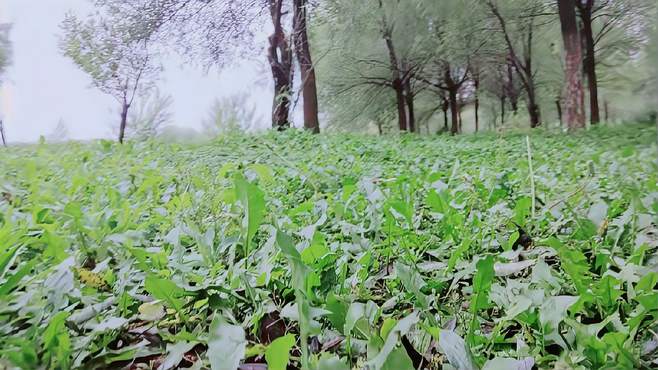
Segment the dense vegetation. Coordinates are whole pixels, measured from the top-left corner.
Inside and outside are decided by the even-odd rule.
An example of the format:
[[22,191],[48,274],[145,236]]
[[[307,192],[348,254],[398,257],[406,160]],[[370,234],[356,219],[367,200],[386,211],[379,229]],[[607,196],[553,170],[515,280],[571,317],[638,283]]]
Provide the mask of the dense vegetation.
[[255,363],[267,363],[270,369],[410,369],[414,368],[509,369],[552,368],[560,369],[651,368],[658,366],[658,268],[657,245],[658,186],[653,127],[635,126],[600,128],[567,136],[538,130],[529,137],[513,133],[455,137],[372,137],[349,135],[315,136],[300,132],[270,133],[258,136],[224,136],[207,145],[178,145],[153,142],[116,144],[105,141],[91,144],[44,144],[4,150],[1,157],[0,242],[0,367],[43,368],[182,368],[259,369]]

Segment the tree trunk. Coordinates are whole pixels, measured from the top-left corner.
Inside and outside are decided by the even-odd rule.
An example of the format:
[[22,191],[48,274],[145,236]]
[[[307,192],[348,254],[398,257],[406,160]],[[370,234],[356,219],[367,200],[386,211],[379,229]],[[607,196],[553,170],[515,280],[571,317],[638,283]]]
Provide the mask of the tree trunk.
[[269,0],[271,17],[274,29],[272,34],[269,38],[268,59],[270,65],[274,83],[274,95],[272,113],[272,126],[280,131],[290,127],[289,117],[290,103],[290,97],[292,89],[292,75],[293,71],[292,66],[292,51],[287,42],[285,32],[283,31],[281,19],[283,14],[282,9],[283,0]]
[[462,110],[463,102],[458,100],[457,106],[458,108],[458,118],[459,122],[458,133],[461,134],[462,134],[463,130],[462,129],[463,120],[462,119]]
[[569,130],[573,130],[585,127],[585,117],[583,104],[584,100],[581,70],[582,63],[581,42],[578,31],[578,26],[576,20],[576,15],[573,0],[558,0],[558,8],[565,51],[566,86],[565,99],[565,118],[566,124]]
[[442,108],[444,120],[444,131],[447,132],[448,130],[448,112],[450,105],[449,100],[444,96],[443,95],[442,102]]
[[411,84],[410,77],[406,77],[404,84],[404,94],[406,106],[407,120],[408,128],[410,132],[416,132],[416,124],[414,108],[414,94],[412,90]]
[[401,81],[398,78],[393,84],[396,94],[396,100],[398,116],[398,125],[400,131],[405,131],[408,129],[407,120],[406,102],[405,99],[403,86]]
[[320,131],[318,115],[318,104],[316,80],[315,72],[312,60],[307,29],[307,0],[294,0],[294,40],[296,53],[301,73],[303,102],[304,120],[304,128],[318,134]]
[[541,114],[539,106],[534,102],[534,98],[532,98],[532,103],[531,101],[528,105],[528,110],[530,118],[531,128],[536,128],[540,126],[541,124]]
[[525,66],[524,71],[524,83],[526,88],[528,109],[531,124],[531,128],[538,128],[541,124],[541,113],[537,100],[535,78],[533,71],[533,48],[534,26],[534,20],[530,19],[528,26],[527,42],[525,46],[524,55]]
[[474,79],[475,97],[474,101],[475,127],[475,132],[479,132],[479,75],[476,74]]
[[452,89],[448,91],[449,95],[449,102],[451,113],[451,121],[452,123],[450,131],[453,136],[459,132],[459,109],[457,99],[457,89]]
[[508,57],[507,66],[507,82],[505,90],[505,95],[509,98],[510,102],[510,106],[514,116],[518,115],[518,100],[519,94],[514,83],[514,68],[512,60],[511,62],[511,57]]
[[610,117],[609,116],[609,104],[607,100],[604,100],[604,118],[606,122],[609,122]]
[[585,53],[583,60],[583,70],[587,78],[588,82],[590,109],[590,124],[595,125],[600,122],[600,114],[598,94],[598,84],[596,68],[596,59],[595,44],[592,26],[592,13],[594,2],[593,0],[587,0],[585,4],[579,1],[577,3],[578,8],[582,26],[582,37],[584,41]]
[[0,134],[2,141],[2,145],[7,148],[7,144],[5,134],[4,121],[0,119]]
[[505,110],[506,106],[506,96],[504,95],[500,97],[501,118],[501,126],[505,124],[506,112]]
[[518,115],[518,97],[514,97],[513,99],[511,96],[510,101],[510,105],[513,115],[514,116]]
[[557,96],[559,97],[556,97],[555,102],[558,116],[560,127],[564,126],[563,125],[563,115],[561,101],[561,97]]
[[122,108],[120,116],[120,124],[119,135],[118,139],[119,143],[123,143],[125,138],[125,134],[127,122],[127,118],[128,112],[130,106],[127,102],[125,98],[122,104]]

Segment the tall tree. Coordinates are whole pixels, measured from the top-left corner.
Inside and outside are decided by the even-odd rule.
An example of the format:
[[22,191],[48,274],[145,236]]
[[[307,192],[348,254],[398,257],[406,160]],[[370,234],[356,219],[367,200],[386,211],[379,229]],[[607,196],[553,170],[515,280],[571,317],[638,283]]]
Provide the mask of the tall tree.
[[642,38],[643,31],[638,33],[640,23],[644,22],[650,12],[652,5],[651,1],[641,0],[632,1],[624,0],[574,0],[581,26],[581,35],[584,55],[583,60],[583,70],[587,79],[589,96],[590,122],[594,125],[600,122],[599,85],[599,80],[597,68],[600,63],[606,63],[609,58],[617,54],[621,50],[633,45],[642,44],[638,38]]
[[560,20],[565,52],[565,71],[566,79],[564,101],[565,99],[565,119],[567,126],[570,130],[581,128],[585,126],[584,100],[581,67],[582,56],[581,47],[581,41],[576,20],[576,15],[572,0],[558,0],[558,11]]
[[[10,27],[8,24],[0,24],[0,88],[3,81],[3,75],[7,67],[9,66],[11,57],[11,45],[9,37],[9,33]],[[7,143],[5,129],[5,124],[2,116],[2,112],[0,112],[0,137],[3,146],[7,146]]]
[[467,0],[458,0],[444,3],[439,6],[432,2],[427,2],[424,11],[427,16],[427,23],[430,37],[425,47],[433,51],[427,56],[430,61],[426,64],[422,74],[422,81],[439,94],[440,99],[438,106],[443,104],[444,92],[451,111],[451,122],[450,133],[455,135],[461,132],[461,108],[468,103],[475,102],[476,118],[476,126],[479,126],[479,104],[478,91],[480,83],[480,70],[482,66],[480,62],[488,58],[486,48],[490,40],[484,31],[482,24],[482,15],[478,2]]
[[118,140],[122,144],[125,137],[128,114],[134,100],[138,93],[146,91],[153,87],[161,68],[154,61],[154,54],[149,48],[148,39],[135,39],[130,28],[103,17],[91,18],[86,21],[81,21],[73,15],[68,14],[63,24],[64,36],[61,46],[62,52],[74,62],[77,66],[91,77],[93,85],[103,92],[115,98],[121,106]]
[[308,19],[308,0],[294,0],[294,38],[295,50],[300,68],[302,85],[301,89],[304,101],[303,107],[304,115],[304,127],[314,133],[320,133],[318,113],[318,102],[316,80],[315,66],[313,65],[308,33],[307,19]]
[[274,92],[272,114],[272,126],[280,131],[290,127],[290,122],[289,118],[291,98],[293,85],[293,53],[288,41],[288,39],[283,27],[283,18],[284,14],[283,5],[283,0],[268,0],[270,13],[273,27],[273,31],[269,38],[268,58],[274,82]]
[[7,24],[0,24],[0,82],[1,84],[5,69],[9,66],[11,58],[11,45],[9,37],[10,26]]
[[317,99],[313,97],[315,88],[313,78],[315,73],[307,31],[308,25],[308,8],[306,0],[245,0],[235,1],[213,0],[196,1],[184,0],[133,0],[128,2],[124,0],[92,0],[98,6],[112,9],[120,21],[131,23],[139,36],[158,41],[159,45],[174,46],[182,54],[208,68],[221,67],[240,57],[254,57],[261,49],[253,46],[257,41],[255,30],[270,22],[273,30],[268,40],[267,55],[274,86],[274,101],[272,109],[272,127],[282,130],[290,126],[290,110],[293,91],[293,53],[297,54],[303,81],[302,87],[304,99],[305,125],[316,133],[319,129]]
[[323,3],[319,14],[322,14],[321,27],[315,34],[322,35],[318,43],[322,51],[326,56],[322,62],[325,81],[323,95],[330,104],[329,109],[331,113],[340,115],[347,114],[346,120],[351,123],[357,118],[363,118],[366,123],[372,120],[377,121],[384,117],[395,117],[396,125],[399,131],[417,132],[415,99],[419,91],[416,75],[424,62],[422,42],[418,39],[427,36],[420,32],[423,28],[419,18],[420,14],[416,7],[396,0],[369,0],[356,2],[349,0],[332,0]]
[[[533,0],[519,4],[512,4],[522,7],[510,9],[506,14],[501,9],[498,1],[492,0],[486,0],[486,4],[498,24],[498,29],[508,50],[510,62],[520,79],[526,94],[526,103],[532,129],[539,126],[542,122],[536,77],[536,71],[533,58],[537,24],[537,18],[546,13],[546,4],[537,0]],[[514,24],[516,30],[511,30],[510,23]],[[507,20],[512,18],[513,22]]]

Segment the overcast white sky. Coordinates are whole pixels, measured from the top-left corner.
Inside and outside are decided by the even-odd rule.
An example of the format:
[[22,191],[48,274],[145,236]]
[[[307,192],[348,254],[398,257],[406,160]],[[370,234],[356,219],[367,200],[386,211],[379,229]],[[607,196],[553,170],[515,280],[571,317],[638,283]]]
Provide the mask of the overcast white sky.
[[[70,139],[89,139],[113,136],[112,125],[116,125],[118,114],[116,101],[91,87],[89,78],[58,51],[59,25],[67,11],[71,10],[84,16],[90,11],[90,0],[0,0],[0,22],[13,22],[11,34],[13,46],[13,64],[8,70],[0,95],[0,116],[4,117],[7,135],[10,142],[23,142],[36,141],[40,135],[50,135],[61,119],[66,123]],[[263,127],[267,127],[272,98],[271,88],[265,70],[265,54],[263,60],[237,62],[235,67],[205,74],[201,69],[181,66],[185,63],[179,60],[164,61],[165,69],[160,86],[160,92],[173,95],[174,105],[171,110],[174,114],[175,124],[184,127],[199,128],[203,119],[207,116],[209,107],[216,98],[238,94],[247,93],[262,119]]]

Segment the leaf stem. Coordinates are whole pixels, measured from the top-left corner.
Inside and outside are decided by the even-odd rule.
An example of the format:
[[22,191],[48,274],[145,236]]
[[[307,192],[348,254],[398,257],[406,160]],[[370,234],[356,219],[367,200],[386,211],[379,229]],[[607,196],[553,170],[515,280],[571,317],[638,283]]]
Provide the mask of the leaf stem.
[[531,219],[534,223],[535,218],[536,198],[536,192],[534,176],[534,172],[532,160],[532,152],[530,140],[529,136],[526,136],[527,152],[529,171],[531,190]]

